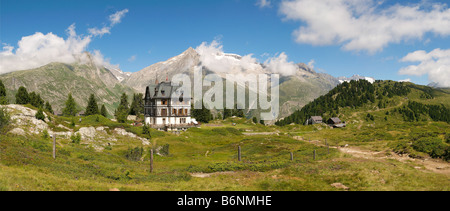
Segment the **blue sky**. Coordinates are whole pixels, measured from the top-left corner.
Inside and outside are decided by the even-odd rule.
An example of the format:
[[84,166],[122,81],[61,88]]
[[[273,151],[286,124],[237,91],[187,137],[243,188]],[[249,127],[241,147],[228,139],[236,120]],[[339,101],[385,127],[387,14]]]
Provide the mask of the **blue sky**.
[[[446,50],[450,48],[450,19],[450,11],[444,1],[426,1],[362,0],[357,3],[353,0],[265,0],[192,0],[108,1],[98,0],[92,1],[74,0],[56,1],[44,0],[40,1],[2,0],[0,4],[0,41],[3,45],[3,53],[18,57],[19,41],[26,36],[31,36],[38,32],[46,35],[50,32],[58,37],[69,40],[68,28],[73,24],[75,32],[80,39],[89,37],[89,42],[82,49],[91,52],[97,51],[112,64],[118,64],[123,71],[134,72],[179,54],[190,47],[195,48],[205,42],[219,41],[225,52],[243,55],[253,54],[253,57],[263,62],[269,57],[276,56],[283,52],[288,56],[288,60],[297,63],[308,63],[312,61],[315,69],[335,76],[350,76],[357,74],[382,79],[398,80],[409,79],[413,82],[420,84],[435,82],[445,85],[450,81],[448,54]],[[94,28],[100,29],[107,26],[109,33],[95,36],[88,30]],[[126,10],[118,23],[111,24],[110,15]],[[371,36],[372,32],[380,36],[369,42],[361,38]],[[433,52],[440,55],[445,54],[444,58],[429,59]],[[391,19],[396,22],[384,29],[379,29]],[[330,11],[319,11],[320,8],[326,8],[318,2],[330,6]],[[423,18],[411,21],[407,13]],[[345,12],[349,12],[352,18],[345,20]],[[357,19],[353,27],[347,21]],[[309,11],[318,10],[310,14],[304,9],[306,4]],[[6,55],[1,61],[6,65]],[[405,58],[410,53],[412,59]]]

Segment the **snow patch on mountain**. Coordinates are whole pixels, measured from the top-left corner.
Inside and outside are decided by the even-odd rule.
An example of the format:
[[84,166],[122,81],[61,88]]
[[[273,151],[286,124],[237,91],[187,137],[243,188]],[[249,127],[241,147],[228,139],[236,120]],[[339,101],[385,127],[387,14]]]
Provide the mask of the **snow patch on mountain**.
[[345,77],[340,77],[336,78],[338,79],[340,83],[349,82],[353,80],[357,80],[356,81],[360,80],[364,80],[368,81],[368,82],[373,84],[375,81],[375,79],[371,77],[367,77],[358,75],[353,75],[353,76],[349,78]]

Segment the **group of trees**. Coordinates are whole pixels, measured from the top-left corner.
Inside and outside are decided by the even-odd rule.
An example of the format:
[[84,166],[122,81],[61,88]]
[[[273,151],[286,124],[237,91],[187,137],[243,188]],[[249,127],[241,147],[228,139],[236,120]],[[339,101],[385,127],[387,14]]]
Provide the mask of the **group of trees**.
[[[86,106],[85,113],[86,116],[93,115],[101,115],[105,117],[109,116],[108,115],[105,105],[103,104],[100,110],[94,94],[91,94],[88,100],[88,105]],[[63,110],[63,115],[66,116],[76,116],[78,111],[76,107],[77,107],[77,105],[74,98],[73,98],[71,93],[68,93],[68,98],[65,103],[65,106]]]
[[6,95],[6,89],[2,81],[0,79],[0,105],[4,105],[9,103],[8,102]]
[[236,104],[233,109],[227,109],[219,110],[218,109],[216,118],[214,118],[214,117],[210,110],[208,109],[207,109],[203,104],[202,109],[194,109],[193,104],[191,107],[191,116],[196,119],[196,121],[207,123],[212,120],[214,119],[218,119],[223,120],[233,116],[245,118],[244,109],[238,109]]
[[35,92],[28,93],[28,92],[25,87],[21,86],[22,87],[19,87],[18,91],[15,96],[16,100],[16,104],[23,104],[21,105],[29,104],[39,109],[35,116],[37,119],[44,120],[45,118],[44,111],[48,112],[53,113],[53,111],[52,107],[48,101],[47,102],[43,100],[39,94]]
[[421,115],[426,115],[430,117],[433,121],[441,121],[445,122],[450,123],[450,109],[447,108],[443,105],[428,105],[413,101],[409,101],[407,105],[397,109],[394,109],[394,112],[397,112],[403,115],[404,120],[413,122],[414,121],[418,121],[421,119]]
[[312,116],[323,116],[326,112],[331,116],[337,116],[339,113],[339,108],[347,107],[354,108],[360,107],[368,103],[375,103],[377,99],[379,100],[378,105],[381,108],[385,108],[388,101],[382,100],[385,98],[391,98],[394,96],[406,96],[411,90],[406,83],[394,82],[390,81],[386,83],[378,81],[373,84],[365,80],[359,80],[357,81],[353,80],[351,81],[342,83],[323,96],[316,99],[291,115],[275,123],[277,125],[281,126],[293,123],[299,124],[303,124],[306,120]]
[[302,109],[295,112],[282,120],[276,122],[275,124],[281,126],[291,124],[291,123],[302,124],[309,118],[312,116],[323,116],[323,114],[328,112],[331,115],[335,115],[339,114],[339,107],[349,107],[354,108],[359,107],[363,105],[368,102],[375,102],[375,87],[369,82],[365,80],[354,81],[346,82],[339,85],[326,94],[316,99],[312,102],[303,107]]
[[144,101],[143,94],[141,93],[133,94],[133,96],[131,104],[128,103],[128,96],[124,93],[123,93],[120,100],[118,108],[115,110],[115,114],[114,114],[117,120],[117,121],[122,123],[126,121],[128,115],[134,115],[138,116],[144,113]]

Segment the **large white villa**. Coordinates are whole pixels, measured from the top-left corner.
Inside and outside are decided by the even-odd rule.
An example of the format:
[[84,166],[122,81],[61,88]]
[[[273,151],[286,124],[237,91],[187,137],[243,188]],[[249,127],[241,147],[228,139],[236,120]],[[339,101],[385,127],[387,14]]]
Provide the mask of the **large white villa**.
[[[154,84],[147,86],[144,100],[145,102],[144,107],[145,121],[150,127],[168,131],[177,130],[186,130],[187,128],[194,127],[196,122],[194,119],[191,119],[191,99],[183,97],[183,93],[179,93],[180,86],[175,85],[166,79],[167,80],[159,83],[157,79]],[[178,97],[172,97],[174,96],[180,96]]]

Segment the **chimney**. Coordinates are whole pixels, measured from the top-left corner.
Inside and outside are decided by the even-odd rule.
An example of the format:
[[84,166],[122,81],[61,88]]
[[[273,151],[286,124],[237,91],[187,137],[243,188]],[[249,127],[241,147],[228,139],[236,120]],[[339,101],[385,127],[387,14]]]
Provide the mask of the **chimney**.
[[155,84],[158,85],[159,84],[158,77],[157,73],[156,76]]

